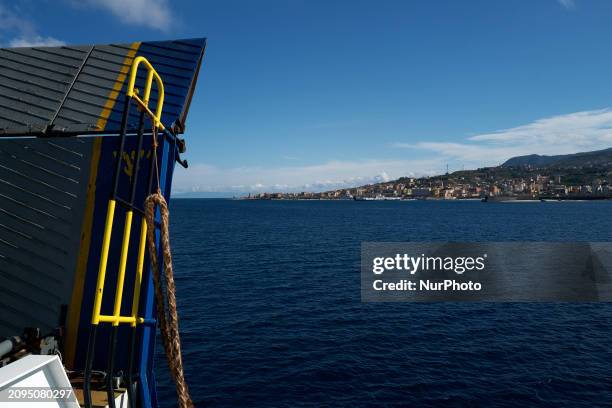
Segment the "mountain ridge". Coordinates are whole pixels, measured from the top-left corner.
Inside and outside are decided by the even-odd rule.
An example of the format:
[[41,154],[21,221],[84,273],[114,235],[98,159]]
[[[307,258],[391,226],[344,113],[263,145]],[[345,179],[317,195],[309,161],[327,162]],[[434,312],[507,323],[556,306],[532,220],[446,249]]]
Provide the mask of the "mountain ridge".
[[469,170],[462,170],[433,176],[415,177],[400,177],[396,179],[354,187],[325,191],[318,193],[303,192],[297,193],[259,193],[248,197],[256,199],[343,199],[361,197],[384,199],[419,198],[442,198],[446,199],[467,198],[482,198],[488,196],[508,196],[536,198],[549,197],[612,198],[612,147],[600,150],[560,155],[541,155],[535,154],[512,157],[500,165]]
[[512,157],[504,162],[500,167],[519,167],[523,166],[542,167],[548,167],[552,166],[559,167],[568,167],[593,166],[612,165],[612,147],[600,150],[574,153],[570,154],[556,155],[541,155],[535,154]]

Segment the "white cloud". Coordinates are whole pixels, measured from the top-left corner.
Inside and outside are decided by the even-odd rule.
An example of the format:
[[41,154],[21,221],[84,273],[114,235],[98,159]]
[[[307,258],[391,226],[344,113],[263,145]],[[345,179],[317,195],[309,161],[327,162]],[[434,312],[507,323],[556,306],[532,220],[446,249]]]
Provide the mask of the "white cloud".
[[123,23],[135,24],[156,29],[163,31],[167,31],[172,24],[174,20],[169,6],[167,0],[85,0],[89,5],[107,10],[117,17]]
[[[44,46],[60,46],[65,44],[64,42],[55,38],[48,36],[42,36],[37,32],[36,28],[32,22],[26,19],[22,18],[16,10],[8,8],[0,3],[0,21],[2,22],[0,26],[0,45],[4,46],[17,47]],[[3,38],[6,35],[12,36],[8,41]]]
[[535,137],[538,142],[560,144],[572,144],[589,145],[596,144],[602,141],[610,143],[612,135],[612,109],[600,109],[598,110],[583,111],[567,114],[554,116],[536,120],[530,123],[512,128],[474,136],[469,140],[477,141],[506,142],[519,143],[533,142]]
[[495,146],[450,142],[419,142],[415,144],[395,144],[394,147],[409,148],[417,150],[427,150],[435,152],[438,156],[444,158],[445,161],[452,161],[461,163],[469,168],[486,166],[499,164],[506,159],[513,156],[525,154],[525,149],[521,146]]
[[513,156],[531,154],[563,154],[607,148],[612,146],[612,109],[599,109],[554,116],[536,120],[527,124],[507,129],[477,135],[470,137],[464,142],[422,142],[410,144],[404,143],[396,143],[393,147],[429,150],[448,160],[453,160],[463,163],[468,167],[476,167],[499,164]]
[[205,164],[199,164],[191,166],[185,171],[176,171],[174,181],[174,189],[176,193],[204,192],[313,191],[321,191],[339,188],[353,187],[366,184],[386,181],[403,176],[429,175],[439,173],[444,165],[440,160],[370,160],[348,161],[331,161],[324,163],[304,166],[262,167],[242,167],[222,168]]
[[174,186],[176,192],[239,192],[262,191],[322,191],[390,180],[403,176],[417,176],[441,174],[448,163],[451,171],[463,167],[467,169],[500,164],[512,157],[529,154],[563,154],[607,148],[612,146],[612,109],[599,109],[554,116],[536,120],[526,124],[507,129],[475,135],[458,142],[439,142],[423,141],[414,143],[396,143],[391,146],[407,151],[407,156],[420,158],[415,160],[405,159],[369,159],[350,161],[330,161],[316,165],[297,166],[259,167],[255,166],[223,168],[205,164],[193,165],[186,171],[176,171]]
[[18,37],[10,40],[9,45],[11,47],[23,47],[46,46],[62,46],[66,43],[53,37],[43,37],[39,35],[29,37],[27,36]]
[[572,9],[575,7],[575,3],[574,0],[558,0],[558,1],[564,8],[568,9]]

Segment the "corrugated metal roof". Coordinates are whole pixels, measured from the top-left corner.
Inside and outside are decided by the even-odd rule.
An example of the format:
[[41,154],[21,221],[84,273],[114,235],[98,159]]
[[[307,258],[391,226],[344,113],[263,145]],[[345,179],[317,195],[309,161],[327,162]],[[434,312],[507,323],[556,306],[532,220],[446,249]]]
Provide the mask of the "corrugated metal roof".
[[[196,39],[104,45],[18,48],[0,48],[0,135],[65,135],[107,133],[119,133],[121,113],[123,109],[129,69],[135,56],[143,56],[148,59],[161,76],[164,83],[165,97],[162,121],[166,127],[173,127],[175,131],[182,132],[194,87],[197,79],[207,39]],[[138,112],[133,108],[128,123],[131,131],[137,128]],[[137,78],[136,86],[142,88],[146,72],[141,70]],[[157,101],[157,95],[154,87],[149,105],[154,107]]]

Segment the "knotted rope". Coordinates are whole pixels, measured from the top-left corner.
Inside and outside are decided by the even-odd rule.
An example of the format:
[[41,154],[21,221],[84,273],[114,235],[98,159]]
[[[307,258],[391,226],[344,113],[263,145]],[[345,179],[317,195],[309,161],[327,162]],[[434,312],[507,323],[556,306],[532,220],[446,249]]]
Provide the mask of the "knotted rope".
[[[180,408],[193,408],[194,405],[190,397],[184,374],[179,333],[178,320],[172,262],[169,234],[169,210],[166,201],[158,188],[157,192],[148,196],[144,202],[145,217],[147,224],[147,241],[150,260],[152,267],[157,307],[157,316],[164,348],[170,370],[175,383]],[[155,233],[155,206],[159,206],[161,219],[160,238],[163,256],[164,270],[163,278],[166,291],[165,300],[163,291],[161,274],[157,255]],[[151,160],[156,160],[155,153]]]

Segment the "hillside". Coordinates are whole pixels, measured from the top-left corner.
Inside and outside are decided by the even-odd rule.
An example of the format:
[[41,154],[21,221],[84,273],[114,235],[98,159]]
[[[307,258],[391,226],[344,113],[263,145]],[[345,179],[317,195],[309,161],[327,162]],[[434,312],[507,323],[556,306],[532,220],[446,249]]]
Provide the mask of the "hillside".
[[612,193],[609,181],[612,177],[612,148],[602,150],[562,155],[529,155],[513,157],[500,166],[458,171],[446,174],[421,178],[403,177],[390,181],[317,193],[304,192],[298,193],[261,193],[251,197],[257,199],[344,199],[356,197],[401,198],[441,198],[446,199],[469,198],[480,198],[493,195],[513,196],[527,198],[543,198],[551,197],[612,199]]
[[562,155],[539,155],[535,154],[522,156],[513,157],[502,164],[501,167],[516,167],[527,166],[543,168],[550,167],[561,168],[584,167],[602,166],[603,167],[612,167],[612,148],[608,148],[602,150]]

